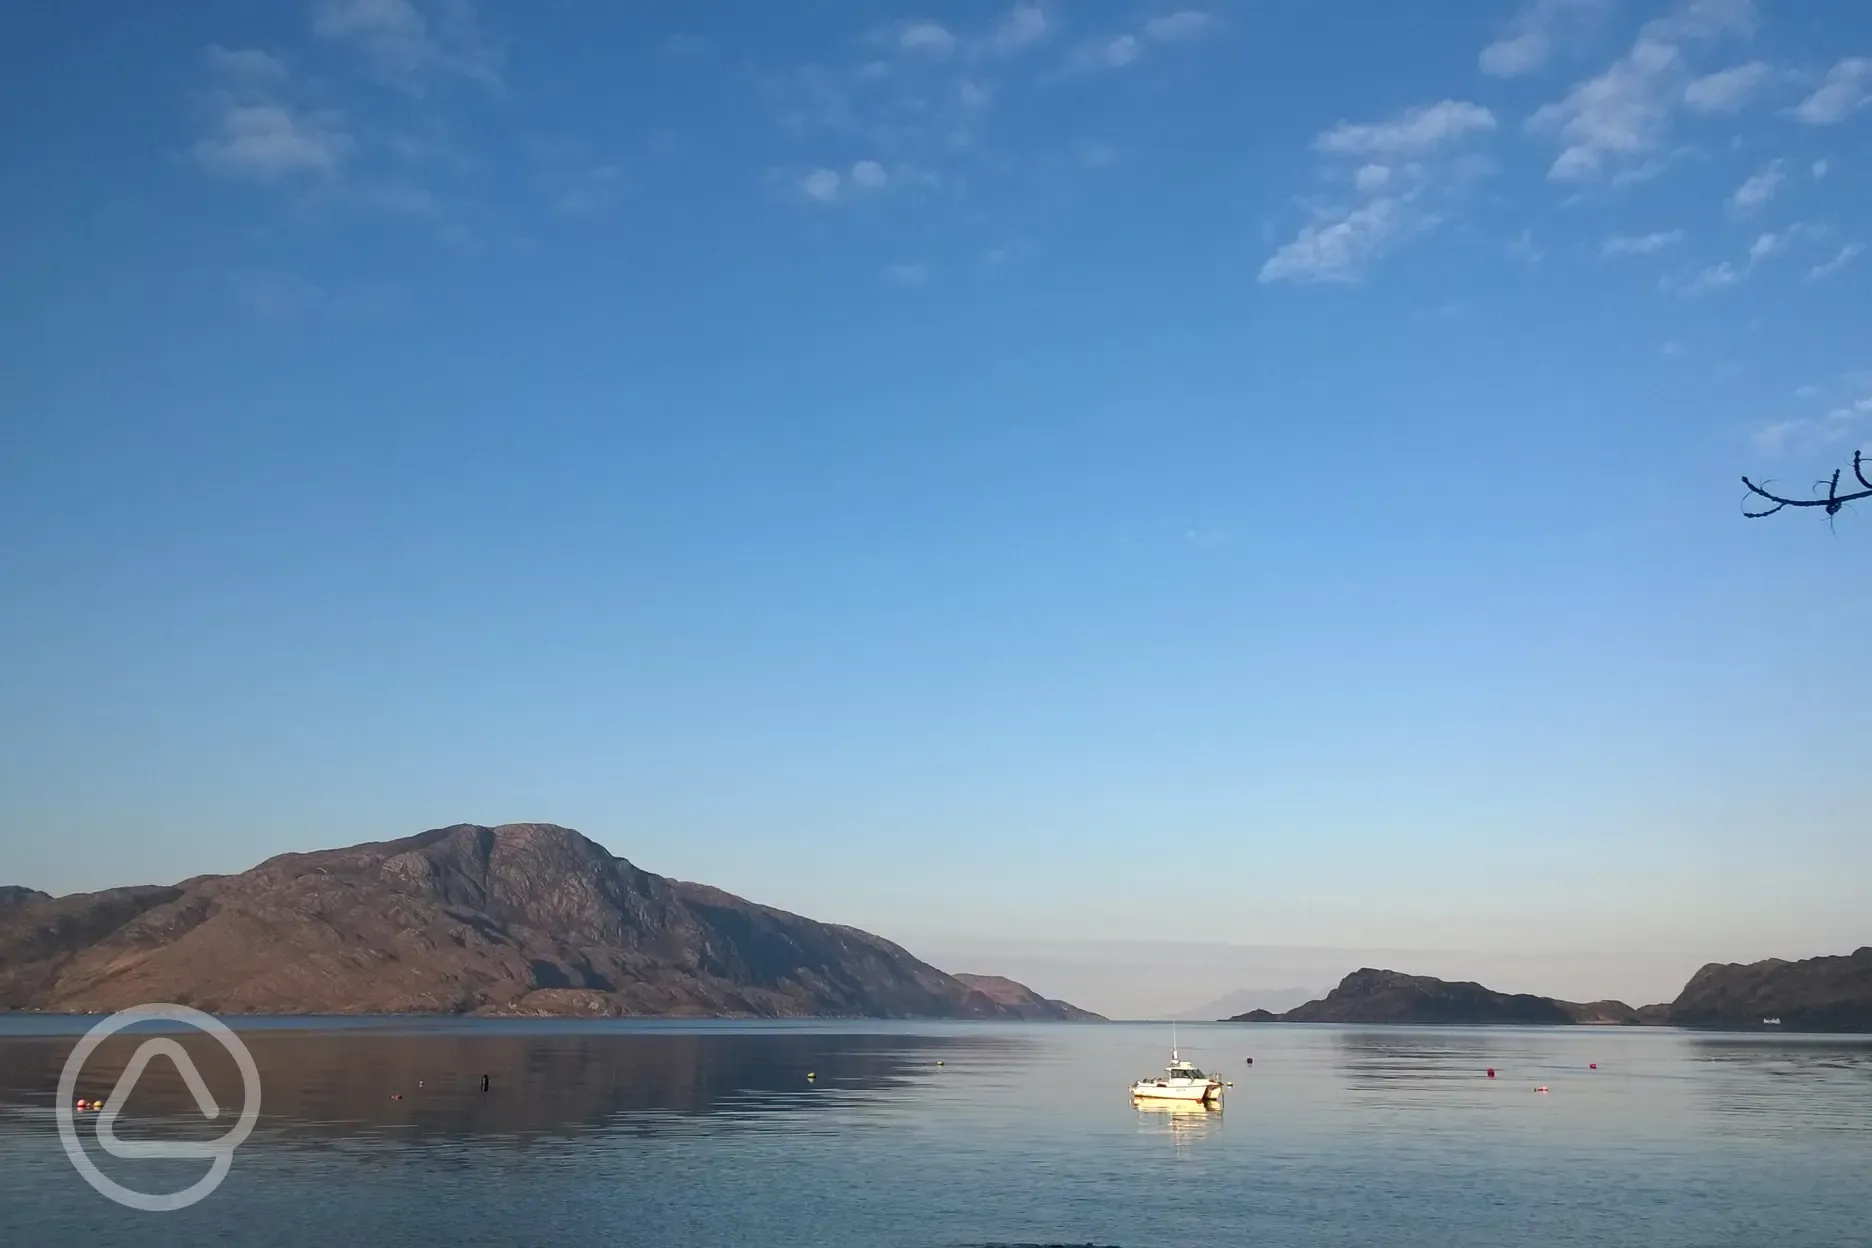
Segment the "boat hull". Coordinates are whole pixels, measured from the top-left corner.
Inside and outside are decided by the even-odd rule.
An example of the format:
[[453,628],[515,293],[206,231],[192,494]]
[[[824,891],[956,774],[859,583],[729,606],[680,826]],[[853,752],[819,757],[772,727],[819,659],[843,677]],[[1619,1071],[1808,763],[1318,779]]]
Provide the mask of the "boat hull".
[[1133,1085],[1131,1092],[1134,1099],[1144,1099],[1189,1102],[1201,1102],[1220,1098],[1222,1086],[1213,1083],[1201,1084],[1164,1085],[1147,1082]]

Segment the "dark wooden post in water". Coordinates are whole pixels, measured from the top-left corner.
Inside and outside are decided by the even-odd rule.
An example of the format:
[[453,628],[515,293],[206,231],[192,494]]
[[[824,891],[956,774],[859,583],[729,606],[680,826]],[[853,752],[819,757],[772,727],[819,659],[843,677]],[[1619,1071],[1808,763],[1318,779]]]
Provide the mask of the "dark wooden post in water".
[[483,1074],[481,1081],[481,1089],[484,1093],[489,1091],[490,1085],[490,1080],[489,1075]]

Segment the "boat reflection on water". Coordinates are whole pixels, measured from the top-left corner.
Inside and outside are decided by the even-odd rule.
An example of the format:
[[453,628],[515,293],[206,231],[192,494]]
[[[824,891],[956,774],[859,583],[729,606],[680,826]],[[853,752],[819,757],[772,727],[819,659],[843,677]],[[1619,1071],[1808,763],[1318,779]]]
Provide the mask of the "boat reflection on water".
[[1178,1151],[1200,1140],[1211,1137],[1221,1130],[1223,1110],[1219,1102],[1189,1102],[1136,1099],[1133,1104],[1137,1114],[1139,1135],[1167,1135]]

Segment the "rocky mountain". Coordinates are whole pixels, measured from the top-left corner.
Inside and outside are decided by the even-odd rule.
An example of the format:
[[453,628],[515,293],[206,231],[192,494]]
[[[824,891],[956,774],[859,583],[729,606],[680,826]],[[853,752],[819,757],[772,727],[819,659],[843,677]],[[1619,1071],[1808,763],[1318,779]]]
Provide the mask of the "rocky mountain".
[[1349,974],[1325,997],[1277,1014],[1261,1009],[1224,1020],[1236,1022],[1302,1022],[1400,1024],[1635,1024],[1638,1013],[1619,1001],[1579,1004],[1526,994],[1502,994],[1472,982],[1449,982],[1426,976],[1414,976],[1388,970],[1364,968]]
[[1872,1031],[1872,945],[1851,954],[1794,961],[1771,959],[1748,964],[1708,964],[1695,973],[1665,1014],[1666,1021],[1675,1026],[1750,1029],[1762,1028],[1764,1019],[1778,1018],[1780,1030],[1859,1032]]
[[1202,1005],[1181,1011],[1170,1017],[1181,1020],[1213,1020],[1226,1016],[1236,1016],[1257,1010],[1276,1013],[1301,1005],[1320,995],[1318,991],[1298,987],[1282,989],[1236,989]]
[[953,977],[971,989],[1023,1019],[1065,1021],[1105,1021],[1102,1016],[1061,1001],[1045,998],[1024,985],[1002,976],[955,973]]
[[49,895],[34,889],[8,885],[10,886],[0,886],[0,911],[4,911],[12,907],[35,901],[50,900]]
[[457,825],[398,840],[275,857],[239,875],[199,877],[170,887],[127,888],[56,898],[11,889],[0,911],[0,1008],[102,1013],[149,1001],[175,1002],[221,1013],[458,1013],[570,1015],[970,1017],[1022,1018],[1038,996],[1010,1005],[927,964],[890,942],[851,927],[816,922],[710,888],[646,873],[572,830],[544,823],[495,826]]

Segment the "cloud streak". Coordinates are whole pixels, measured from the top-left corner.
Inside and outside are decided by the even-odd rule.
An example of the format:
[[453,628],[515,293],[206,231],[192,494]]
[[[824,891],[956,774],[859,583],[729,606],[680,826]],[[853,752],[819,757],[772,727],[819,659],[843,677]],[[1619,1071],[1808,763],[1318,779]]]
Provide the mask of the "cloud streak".
[[1339,174],[1355,193],[1353,201],[1320,206],[1294,238],[1274,252],[1259,269],[1259,282],[1357,282],[1372,265],[1404,240],[1435,227],[1442,218],[1434,203],[1464,170],[1457,157],[1471,140],[1494,131],[1497,124],[1490,110],[1466,101],[1446,100],[1405,110],[1392,118],[1370,123],[1341,122],[1314,138],[1313,149],[1336,161],[1356,162]]
[[1186,43],[1213,33],[1220,27],[1213,15],[1203,10],[1185,9],[1144,21],[1137,29],[1086,40],[1075,48],[1065,67],[1068,74],[1093,72],[1126,68],[1138,62],[1152,46]]
[[1425,155],[1440,147],[1472,135],[1492,132],[1498,124],[1488,108],[1464,101],[1448,100],[1412,109],[1389,121],[1357,124],[1344,122],[1315,138],[1314,149],[1331,154],[1373,157],[1403,158]]
[[1601,255],[1605,258],[1654,255],[1668,248],[1675,247],[1684,241],[1685,235],[1683,230],[1672,230],[1636,236],[1615,236],[1606,240],[1601,249]]
[[1775,160],[1741,184],[1729,199],[1730,209],[1739,215],[1748,215],[1758,211],[1774,199],[1786,181],[1782,160]]
[[1695,79],[1684,89],[1684,102],[1694,111],[1708,115],[1732,115],[1741,111],[1751,103],[1772,75],[1770,67],[1763,61],[1754,61]]
[[1854,241],[1843,245],[1835,255],[1829,260],[1813,266],[1808,275],[1808,281],[1817,281],[1824,280],[1854,261],[1866,249],[1862,243]]
[[1872,57],[1843,58],[1833,66],[1819,87],[1796,108],[1796,117],[1809,125],[1832,125],[1840,122],[1872,101]]
[[[1555,137],[1561,149],[1549,169],[1549,179],[1565,182],[1587,181],[1603,176],[1614,166],[1640,160],[1662,147],[1671,127],[1672,116],[1693,85],[1684,48],[1752,34],[1755,21],[1751,0],[1688,0],[1669,14],[1645,24],[1629,51],[1596,77],[1577,83],[1562,99],[1539,108],[1528,121],[1530,131]],[[1736,94],[1736,84],[1706,85],[1698,95],[1709,104]]]
[[494,89],[501,85],[503,52],[485,33],[471,0],[426,0],[420,7],[415,0],[319,0],[314,10],[313,30],[321,39],[359,49],[382,81],[414,93],[423,93],[439,79],[454,76]]
[[1605,9],[1605,0],[1534,0],[1520,12],[1501,37],[1483,48],[1478,57],[1478,66],[1486,75],[1508,78],[1524,76],[1542,69],[1552,57],[1559,42]]

